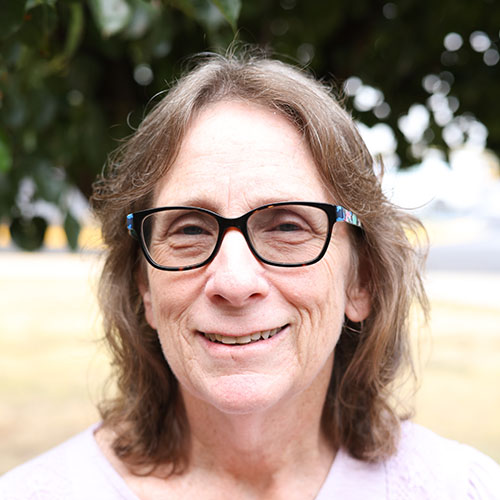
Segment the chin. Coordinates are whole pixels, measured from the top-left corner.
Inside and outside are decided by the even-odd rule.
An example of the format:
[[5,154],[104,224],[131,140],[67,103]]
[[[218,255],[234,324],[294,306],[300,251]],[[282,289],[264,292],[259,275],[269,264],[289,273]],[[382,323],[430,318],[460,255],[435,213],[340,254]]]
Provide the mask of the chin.
[[224,413],[238,415],[236,414],[244,415],[264,411],[278,405],[290,396],[290,390],[286,388],[283,380],[277,381],[274,377],[254,374],[252,375],[232,375],[220,377],[216,380],[212,387],[205,387],[205,394],[201,396],[207,403]]

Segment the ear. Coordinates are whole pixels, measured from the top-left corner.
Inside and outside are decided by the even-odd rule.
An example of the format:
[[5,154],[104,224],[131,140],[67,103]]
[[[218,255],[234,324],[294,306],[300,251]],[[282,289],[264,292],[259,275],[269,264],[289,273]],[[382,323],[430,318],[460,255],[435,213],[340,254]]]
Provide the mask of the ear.
[[371,298],[370,294],[366,288],[359,285],[354,285],[348,289],[345,308],[345,314],[350,321],[357,323],[363,321],[368,317],[371,309]]
[[136,273],[136,279],[137,285],[143,301],[145,313],[146,320],[151,327],[156,331],[156,323],[154,318],[152,301],[151,292],[149,284],[149,281],[146,270],[140,265]]

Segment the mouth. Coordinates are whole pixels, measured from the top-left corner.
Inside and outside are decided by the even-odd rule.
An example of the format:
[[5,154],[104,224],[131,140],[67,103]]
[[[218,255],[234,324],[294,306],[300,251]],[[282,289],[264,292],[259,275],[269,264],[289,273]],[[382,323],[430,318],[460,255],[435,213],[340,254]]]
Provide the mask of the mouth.
[[288,324],[274,329],[255,332],[251,334],[239,336],[231,335],[226,335],[210,333],[200,332],[202,335],[210,341],[215,343],[219,343],[227,345],[244,345],[254,343],[271,338],[286,328]]

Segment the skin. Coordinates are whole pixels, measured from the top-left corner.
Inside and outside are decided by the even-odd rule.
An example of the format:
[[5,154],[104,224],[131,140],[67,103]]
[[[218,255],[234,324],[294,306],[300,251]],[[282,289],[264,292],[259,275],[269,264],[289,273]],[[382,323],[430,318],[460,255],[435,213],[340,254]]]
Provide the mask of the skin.
[[[204,268],[182,272],[164,272],[147,265],[147,276],[139,277],[139,286],[144,302],[147,321],[158,333],[164,354],[179,382],[192,434],[191,464],[185,474],[164,480],[157,477],[139,478],[128,474],[124,466],[111,457],[119,471],[142,499],[168,492],[182,498],[220,498],[221,490],[235,498],[314,498],[327,474],[335,454],[321,433],[320,416],[332,368],[333,354],[345,316],[354,321],[361,321],[369,314],[369,295],[350,279],[350,247],[346,224],[337,223],[326,256],[317,264],[300,268],[279,268],[263,264],[254,258],[239,230],[228,230],[216,258]],[[154,206],[192,205],[211,209],[227,217],[235,217],[265,203],[298,200],[336,203],[321,180],[310,152],[296,129],[281,115],[253,104],[231,101],[206,107],[192,123],[173,166],[157,189]],[[272,338],[243,346],[227,346],[210,342],[200,332],[239,336],[278,327],[285,328]],[[109,436],[102,436],[100,443],[109,456]]]

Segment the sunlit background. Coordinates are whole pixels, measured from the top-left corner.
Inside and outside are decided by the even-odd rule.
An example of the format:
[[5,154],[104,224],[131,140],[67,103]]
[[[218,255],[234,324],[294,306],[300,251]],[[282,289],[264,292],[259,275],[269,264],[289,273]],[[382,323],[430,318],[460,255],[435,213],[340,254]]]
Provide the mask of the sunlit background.
[[[418,369],[421,387],[415,398],[415,420],[447,437],[471,444],[500,461],[500,166],[492,144],[498,148],[498,115],[492,111],[498,100],[482,100],[500,66],[498,23],[490,30],[495,2],[480,0],[460,18],[460,2],[429,3],[419,21],[426,27],[413,26],[414,17],[423,12],[422,2],[407,2],[407,10],[395,3],[336,2],[343,7],[335,12],[317,12],[316,3],[285,0],[258,7],[256,3],[227,0],[227,12],[207,0],[205,10],[197,10],[203,2],[192,2],[194,11],[179,13],[157,1],[95,0],[88,5],[80,0],[62,7],[58,0],[12,1],[13,11],[2,12],[0,24],[0,76],[0,114],[0,474],[47,449],[98,420],[96,405],[102,397],[110,371],[107,354],[100,340],[102,332],[95,292],[100,266],[101,242],[84,193],[103,162],[102,154],[122,136],[128,113],[141,113],[142,107],[179,69],[182,58],[205,47],[206,39],[213,45],[226,45],[236,36],[231,28],[240,27],[241,40],[268,46],[320,74],[333,75],[378,166],[386,194],[396,205],[422,218],[431,242],[425,283],[433,306],[428,327],[415,320],[413,338],[419,353]],[[50,47],[48,32],[57,24],[56,3],[68,33]],[[25,253],[12,241],[12,232],[29,247],[29,236],[41,234],[41,249]],[[420,53],[436,55],[436,59],[423,62]],[[37,218],[49,227],[40,226],[28,225]],[[139,121],[131,114],[131,127]],[[12,225],[23,218],[28,224]],[[439,31],[446,21],[451,28]],[[48,18],[52,24],[39,29]],[[178,31],[163,28],[175,25]]]

